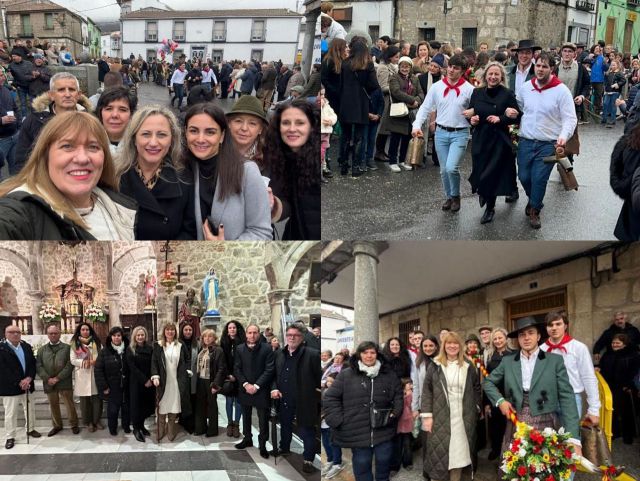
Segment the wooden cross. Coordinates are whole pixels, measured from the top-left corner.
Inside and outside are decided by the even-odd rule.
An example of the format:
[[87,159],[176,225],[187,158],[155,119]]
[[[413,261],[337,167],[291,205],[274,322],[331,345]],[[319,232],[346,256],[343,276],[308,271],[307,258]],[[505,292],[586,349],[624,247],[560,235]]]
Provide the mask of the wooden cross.
[[176,277],[179,284],[181,281],[182,276],[187,276],[188,274],[188,272],[187,271],[183,271],[181,270],[181,266],[182,265],[178,264],[177,268]]

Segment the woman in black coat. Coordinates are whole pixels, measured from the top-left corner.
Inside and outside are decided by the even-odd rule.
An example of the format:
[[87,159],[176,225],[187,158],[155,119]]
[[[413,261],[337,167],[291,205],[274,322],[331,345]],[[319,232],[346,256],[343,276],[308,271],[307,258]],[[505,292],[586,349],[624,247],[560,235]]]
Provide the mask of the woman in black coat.
[[[397,420],[401,415],[403,408],[403,395],[400,380],[390,367],[385,357],[380,353],[376,344],[370,341],[365,341],[358,346],[355,355],[351,357],[348,368],[343,368],[332,385],[325,392],[323,402],[325,421],[332,430],[334,444],[344,448],[352,448],[352,458],[353,470],[356,481],[373,479],[371,458],[375,457],[377,479],[389,479],[392,451],[392,440],[396,434]],[[377,425],[372,424],[372,411],[375,406],[378,415],[374,417]]]
[[193,185],[185,171],[181,159],[181,134],[175,117],[171,111],[164,107],[149,105],[138,110],[132,118],[120,143],[121,151],[119,155],[120,191],[137,202],[139,214],[135,232],[136,240],[150,240],[177,239],[188,240],[196,238],[196,228],[193,204]]
[[505,115],[506,108],[511,108],[520,112],[514,93],[506,87],[506,73],[503,66],[497,62],[491,62],[484,71],[481,86],[473,91],[470,101],[469,109],[465,111],[465,115],[474,127],[472,147],[472,172],[469,179],[474,193],[478,192],[481,207],[486,204],[486,209],[481,219],[482,224],[493,221],[496,196],[511,196],[517,190],[516,177],[516,163],[514,150],[509,134],[509,125],[518,123],[518,118],[510,118]]
[[148,334],[146,329],[141,326],[136,326],[132,332],[132,341],[129,347],[126,351],[126,360],[129,372],[130,411],[134,437],[141,442],[145,442],[145,435],[149,437],[150,433],[145,427],[144,424],[145,419],[153,414],[155,402],[153,385],[151,381],[151,375],[152,347],[148,342]]
[[219,435],[218,422],[218,415],[217,394],[221,389],[227,373],[227,366],[224,352],[217,344],[217,337],[213,329],[205,329],[201,336],[202,347],[197,357],[196,371],[193,375],[197,377],[196,400],[194,407],[195,427],[195,434],[210,437]]
[[325,96],[334,112],[339,112],[340,108],[341,89],[340,91],[341,80],[342,64],[347,58],[347,44],[345,40],[337,38],[332,41],[328,51],[322,63],[321,76],[321,82],[325,89]]
[[599,370],[611,389],[614,413],[612,422],[613,438],[622,436],[624,444],[632,444],[635,434],[635,427],[633,407],[633,398],[637,398],[637,391],[634,385],[634,378],[640,369],[640,354],[635,346],[629,346],[629,338],[624,334],[614,334],[611,344],[612,350],[605,353],[600,360]]
[[372,92],[379,88],[374,66],[365,41],[362,37],[354,37],[349,45],[350,51],[349,57],[343,62],[340,89],[340,101],[339,110],[335,110],[342,128],[342,134],[340,138],[339,157],[338,161],[341,167],[341,175],[347,175],[349,168],[349,156],[350,146],[353,140],[353,146],[354,155],[352,163],[352,177],[359,177],[365,170],[365,155],[364,132],[369,123],[369,97]]
[[[220,344],[225,356],[226,365],[228,370],[225,380],[225,387],[230,390],[224,392],[226,399],[226,411],[228,423],[226,430],[229,437],[240,438],[240,432],[239,424],[242,413],[242,409],[238,399],[238,383],[233,373],[233,369],[237,347],[245,342],[246,338],[244,328],[238,321],[228,321],[223,329]],[[234,413],[234,405],[235,407],[235,416]]]
[[[629,134],[622,137],[615,146],[611,156],[610,173],[610,184],[614,192],[624,200],[614,232],[615,237],[622,241],[634,241],[640,239],[640,205],[636,202],[634,211],[632,200],[633,177],[640,167],[640,128],[636,125]],[[639,188],[636,184],[636,196],[640,197],[637,193]]]
[[125,433],[130,433],[129,394],[129,372],[125,357],[125,352],[129,342],[125,337],[122,327],[116,326],[109,331],[105,346],[99,353],[95,366],[95,379],[99,394],[103,399],[107,400],[107,414],[109,431],[112,436],[117,435],[118,416],[121,411],[122,425]]

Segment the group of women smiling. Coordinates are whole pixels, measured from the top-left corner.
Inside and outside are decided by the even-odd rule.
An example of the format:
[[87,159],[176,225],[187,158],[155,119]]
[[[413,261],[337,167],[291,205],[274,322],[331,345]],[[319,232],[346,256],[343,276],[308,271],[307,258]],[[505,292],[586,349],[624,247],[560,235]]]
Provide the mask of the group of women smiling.
[[258,98],[243,95],[226,114],[212,102],[196,104],[189,108],[181,125],[168,107],[148,104],[138,109],[136,97],[125,87],[113,87],[101,95],[94,115],[78,111],[55,115],[42,129],[25,166],[20,173],[0,185],[0,238],[15,240],[154,240],[165,239],[248,240],[269,240],[275,238],[273,224],[288,218],[282,236],[283,241],[320,239],[320,169],[317,160],[320,142],[319,109],[303,99],[279,105],[269,122]]

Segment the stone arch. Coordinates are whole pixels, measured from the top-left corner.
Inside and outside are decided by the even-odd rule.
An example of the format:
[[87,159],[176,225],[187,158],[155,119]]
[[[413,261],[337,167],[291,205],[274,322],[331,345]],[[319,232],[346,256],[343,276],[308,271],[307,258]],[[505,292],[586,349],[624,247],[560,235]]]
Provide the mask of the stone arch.
[[0,261],[6,261],[17,267],[27,282],[28,288],[31,290],[37,290],[39,286],[36,285],[36,278],[31,275],[31,268],[27,259],[23,256],[6,248],[0,248]]
[[151,259],[156,261],[156,255],[151,244],[146,246],[142,246],[134,247],[127,251],[113,262],[113,266],[111,275],[110,284],[111,288],[115,290],[119,290],[123,276],[127,271],[131,267],[137,262]]
[[321,249],[321,243],[317,242],[303,241],[286,243],[269,243],[265,267],[265,271],[270,284],[271,289],[275,290],[290,289],[298,279],[293,277],[296,269],[310,251],[315,250],[319,253]]

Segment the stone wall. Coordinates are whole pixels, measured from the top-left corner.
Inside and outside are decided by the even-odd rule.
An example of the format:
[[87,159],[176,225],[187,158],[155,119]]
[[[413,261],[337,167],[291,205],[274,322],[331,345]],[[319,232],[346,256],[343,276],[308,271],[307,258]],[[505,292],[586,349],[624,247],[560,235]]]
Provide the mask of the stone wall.
[[156,271],[157,265],[155,260],[151,259],[147,259],[138,261],[131,265],[127,271],[127,275],[123,276],[119,286],[116,286],[119,292],[120,310],[120,315],[133,314],[140,314],[144,313],[145,300],[146,300],[144,283],[146,272],[152,272],[157,277]]
[[518,0],[518,6],[511,6],[511,0],[451,0],[451,10],[444,14],[444,0],[403,0],[397,3],[397,11],[394,37],[404,39],[414,44],[423,39],[422,32],[416,25],[418,21],[427,23],[427,28],[435,28],[435,40],[451,42],[454,47],[462,47],[462,28],[477,28],[477,46],[482,42],[487,42],[491,48],[510,40],[531,38],[541,42],[543,47],[561,43],[564,34],[567,15],[565,6],[547,0]]
[[[46,41],[59,47],[65,45],[70,52],[75,56],[79,55],[83,51],[81,31],[81,24],[78,18],[67,12],[60,11],[54,13],[53,29],[49,29],[45,28],[45,16],[44,12],[39,12],[31,13],[26,9],[22,12],[18,13],[9,12],[6,16],[12,45],[16,38],[16,34],[23,31],[21,20],[21,14],[30,14],[30,20],[33,36],[31,39],[36,38]],[[65,15],[64,25],[61,25],[57,18],[58,14]]]
[[[399,332],[399,323],[419,318],[422,331],[437,334],[441,327],[447,327],[464,335],[476,333],[479,327],[486,324],[496,327],[502,326],[508,328],[508,316],[507,301],[555,288],[567,288],[567,307],[571,333],[578,339],[590,346],[611,323],[614,313],[621,309],[629,314],[629,321],[640,328],[640,244],[634,244],[618,257],[619,273],[601,274],[599,287],[592,287],[590,276],[591,263],[587,257],[572,262],[483,287],[465,294],[400,311],[380,318],[380,343]],[[538,283],[535,289],[530,288],[531,283]]]

